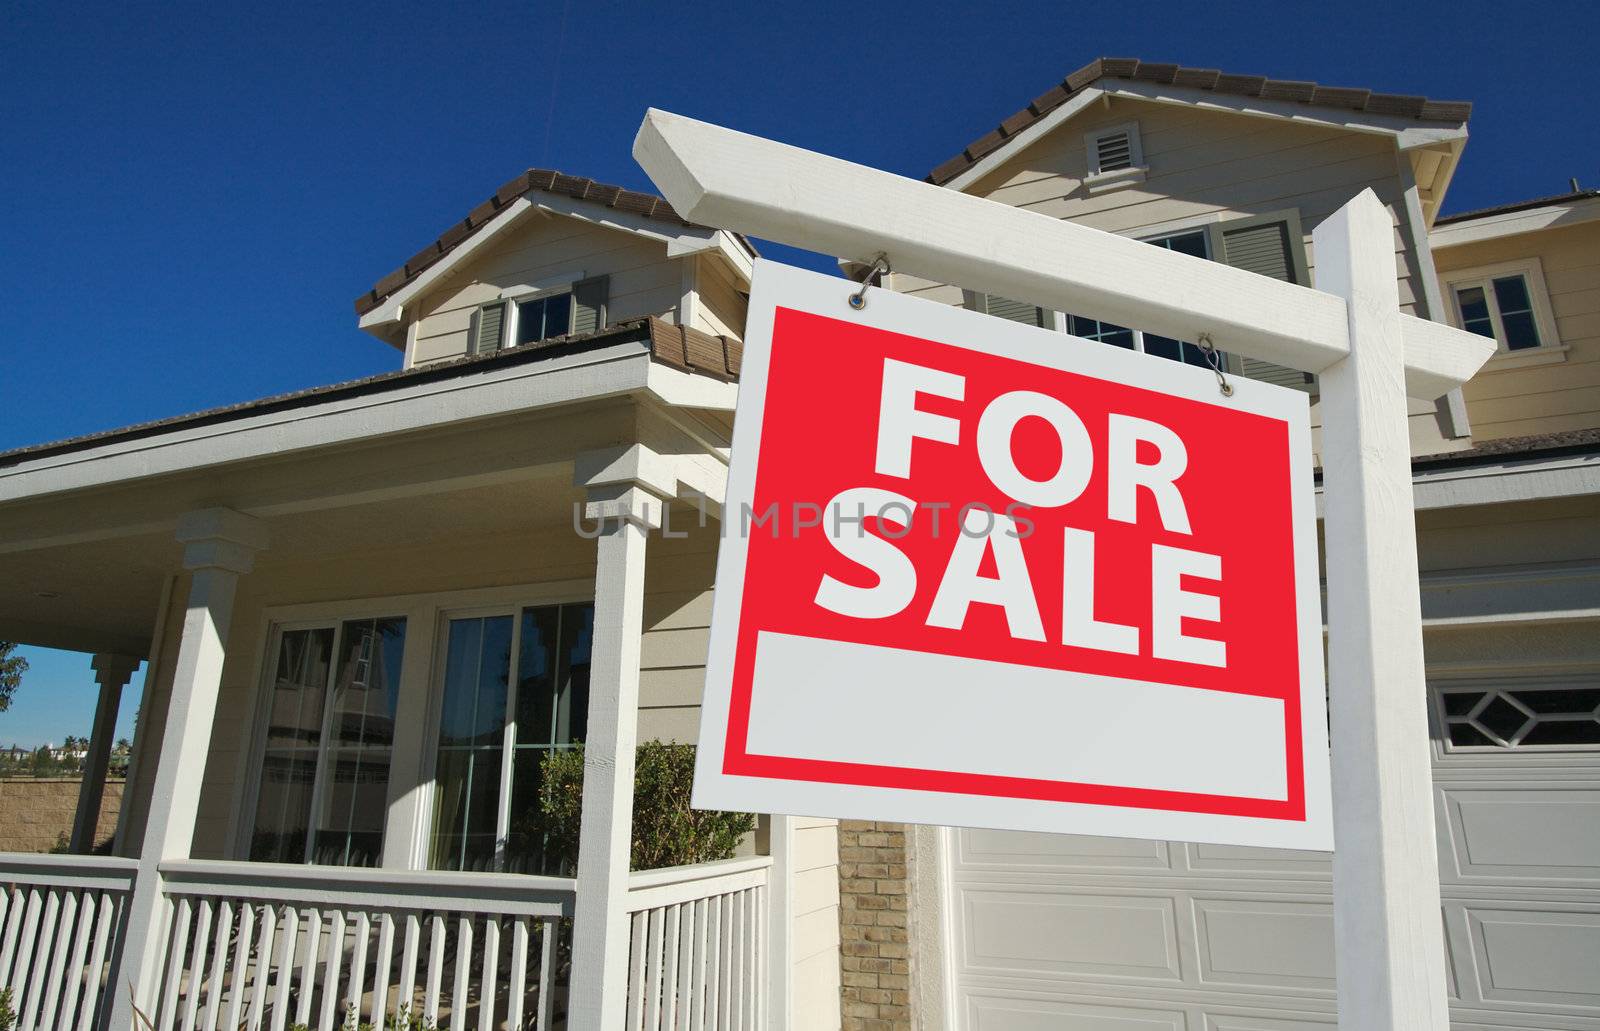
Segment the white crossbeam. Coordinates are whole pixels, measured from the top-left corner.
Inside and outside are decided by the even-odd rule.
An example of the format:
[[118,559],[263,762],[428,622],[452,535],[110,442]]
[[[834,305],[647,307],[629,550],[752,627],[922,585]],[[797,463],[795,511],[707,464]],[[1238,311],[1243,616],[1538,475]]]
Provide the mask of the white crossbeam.
[[[633,155],[681,216],[690,220],[844,258],[866,260],[883,251],[897,271],[1192,341],[1206,332],[1223,350],[1318,374],[1350,354],[1346,303],[1339,297],[1003,204],[651,108],[635,140]],[[1493,340],[1411,316],[1400,316],[1407,394],[1431,401],[1468,380],[1494,352]]]

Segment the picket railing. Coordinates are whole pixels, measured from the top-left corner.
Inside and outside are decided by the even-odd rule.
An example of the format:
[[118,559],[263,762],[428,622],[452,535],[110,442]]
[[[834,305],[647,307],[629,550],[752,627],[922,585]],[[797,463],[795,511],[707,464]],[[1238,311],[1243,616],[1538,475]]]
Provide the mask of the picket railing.
[[108,857],[6,854],[0,854],[0,987],[9,988],[17,1029],[52,1028],[92,1030],[100,1024],[100,1011],[107,996],[105,981],[113,956],[137,865],[134,860]]
[[154,1020],[157,1031],[304,1027],[321,1029],[406,1027],[548,1029],[556,1026],[567,944],[564,921],[573,914],[574,883],[571,879],[494,873],[420,872],[223,862],[186,861],[162,864],[167,900],[167,958]]
[[627,906],[631,921],[627,1025],[629,1031],[752,1031],[766,1024],[767,895],[772,861],[768,855],[631,874]]

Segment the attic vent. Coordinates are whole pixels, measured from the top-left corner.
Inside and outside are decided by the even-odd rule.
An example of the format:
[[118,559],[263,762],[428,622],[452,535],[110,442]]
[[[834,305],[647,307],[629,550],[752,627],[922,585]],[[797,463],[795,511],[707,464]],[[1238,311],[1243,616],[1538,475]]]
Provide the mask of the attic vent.
[[1145,174],[1145,164],[1137,122],[1131,122],[1100,129],[1085,135],[1086,156],[1088,171],[1088,188],[1091,193],[1127,186],[1142,180]]
[[1130,136],[1125,130],[1098,136],[1095,141],[1097,168],[1099,172],[1113,171],[1133,167],[1133,162]]

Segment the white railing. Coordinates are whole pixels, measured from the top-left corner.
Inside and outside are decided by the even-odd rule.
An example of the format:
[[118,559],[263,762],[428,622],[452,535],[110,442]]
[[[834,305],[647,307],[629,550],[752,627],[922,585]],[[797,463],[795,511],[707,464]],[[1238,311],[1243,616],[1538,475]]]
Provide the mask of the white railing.
[[0,985],[11,990],[17,1031],[31,1031],[35,1028],[95,1029],[107,995],[104,982],[115,952],[125,906],[138,864],[130,859],[89,856],[0,854]]
[[167,895],[167,957],[154,1019],[157,1031],[304,1027],[322,1029],[393,1026],[403,1031],[420,1027],[546,1029],[556,1026],[558,983],[568,947],[561,926],[573,913],[574,881],[564,878],[488,873],[421,872],[185,860],[161,865]]
[[771,856],[755,857],[631,874],[626,910],[631,914],[631,930],[627,1025],[629,1031],[752,1031],[765,1025],[768,898]]

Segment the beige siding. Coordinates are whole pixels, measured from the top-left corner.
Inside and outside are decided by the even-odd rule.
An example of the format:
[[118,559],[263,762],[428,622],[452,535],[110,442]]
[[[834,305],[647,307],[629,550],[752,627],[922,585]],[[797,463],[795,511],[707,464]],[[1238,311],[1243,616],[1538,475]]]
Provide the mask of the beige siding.
[[1464,388],[1474,439],[1483,440],[1600,427],[1600,222],[1590,222],[1435,250],[1434,261],[1442,279],[1455,271],[1537,258],[1541,264],[1559,344],[1567,348],[1563,360],[1545,364],[1519,366],[1495,359]]
[[[1370,187],[1388,208],[1394,225],[1402,309],[1428,316],[1410,231],[1404,216],[1404,195],[1393,138],[1154,102],[1118,99],[1078,115],[970,186],[966,192],[1113,233],[1144,238],[1235,218],[1293,210],[1298,211],[1313,279],[1312,229],[1356,194]],[[1137,121],[1148,175],[1143,182],[1091,195],[1086,186],[1087,162],[1083,134],[1130,121]],[[1466,446],[1467,441],[1448,441],[1434,404],[1413,403],[1411,424],[1413,453],[1427,454]],[[961,290],[896,273],[893,288],[945,303],[961,304]],[[1320,426],[1319,406],[1313,405],[1313,424]]]
[[696,311],[695,327],[714,334],[743,338],[748,303],[745,293],[749,287],[737,282],[722,261],[701,257],[699,261],[697,273],[697,290],[699,302]]
[[420,365],[465,354],[472,312],[480,305],[497,298],[503,289],[572,274],[573,278],[610,275],[608,317],[611,323],[653,314],[675,318],[681,295],[681,259],[668,259],[665,244],[630,232],[594,225],[574,218],[533,214],[509,231],[507,237],[457,270],[420,302],[413,361]]
[[796,818],[793,848],[794,874],[793,931],[791,936],[793,1025],[798,1031],[830,1031],[840,1026],[840,961],[838,847],[837,822],[830,819]]
[[674,509],[671,531],[690,534],[684,539],[651,536],[647,568],[644,631],[641,653],[639,741],[653,739],[691,744],[698,740],[700,707],[707,653],[717,545],[716,522],[703,529],[696,526],[693,511]]

